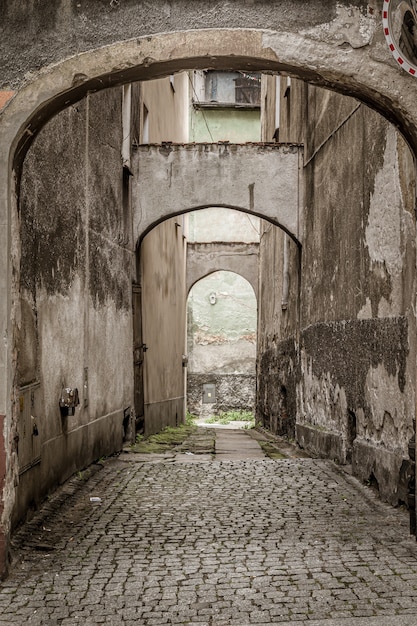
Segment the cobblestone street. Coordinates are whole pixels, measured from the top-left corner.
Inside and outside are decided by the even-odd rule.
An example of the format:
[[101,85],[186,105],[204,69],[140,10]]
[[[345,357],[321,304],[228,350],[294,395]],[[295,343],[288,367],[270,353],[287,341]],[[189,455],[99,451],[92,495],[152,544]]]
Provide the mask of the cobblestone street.
[[14,538],[15,559],[9,579],[0,584],[0,624],[82,625],[91,626],[100,624],[158,626],[173,624],[208,626],[276,624],[412,626],[417,624],[417,542],[408,535],[408,514],[380,502],[372,491],[327,461],[306,458],[219,460],[184,455],[181,462],[172,459],[143,462],[141,457],[123,453],[109,459],[67,482]]

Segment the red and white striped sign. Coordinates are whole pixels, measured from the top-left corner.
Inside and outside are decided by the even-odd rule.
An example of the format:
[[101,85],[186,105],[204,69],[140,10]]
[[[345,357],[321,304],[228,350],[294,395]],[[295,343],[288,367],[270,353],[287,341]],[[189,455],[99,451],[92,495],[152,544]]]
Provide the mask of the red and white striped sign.
[[382,19],[384,34],[388,45],[394,57],[400,66],[411,75],[417,75],[417,67],[413,66],[405,57],[403,53],[399,50],[392,34],[390,19],[390,5],[393,4],[392,0],[384,0],[383,5]]

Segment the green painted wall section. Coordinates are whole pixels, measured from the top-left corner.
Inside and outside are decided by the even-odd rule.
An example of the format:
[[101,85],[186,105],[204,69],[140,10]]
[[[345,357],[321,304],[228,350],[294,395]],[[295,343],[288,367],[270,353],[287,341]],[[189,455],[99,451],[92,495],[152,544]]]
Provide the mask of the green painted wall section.
[[[246,338],[253,341],[256,335],[257,313],[257,306],[255,294],[250,284],[244,278],[232,272],[220,271],[212,274],[195,284],[190,293],[188,301],[189,324],[194,331],[194,343],[208,343],[230,341]],[[215,302],[211,304],[210,295]]]
[[190,142],[208,142],[229,141],[233,143],[258,142],[261,138],[260,109],[250,110],[217,108],[213,109],[192,110],[190,118]]

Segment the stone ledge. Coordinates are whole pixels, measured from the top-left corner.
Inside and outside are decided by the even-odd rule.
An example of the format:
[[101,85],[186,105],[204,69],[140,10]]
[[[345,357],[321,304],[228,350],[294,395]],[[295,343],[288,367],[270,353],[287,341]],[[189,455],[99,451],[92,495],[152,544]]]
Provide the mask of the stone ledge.
[[345,464],[345,457],[343,449],[342,439],[340,435],[323,430],[318,429],[306,424],[296,424],[296,440],[299,446],[307,450],[312,455],[318,457],[323,457],[331,459],[339,463]]
[[384,448],[375,446],[369,441],[356,439],[353,444],[352,461],[352,471],[354,476],[360,480],[369,484],[377,489],[382,500],[396,506],[407,502],[407,493],[406,474],[405,470],[409,460],[397,452],[390,451]]

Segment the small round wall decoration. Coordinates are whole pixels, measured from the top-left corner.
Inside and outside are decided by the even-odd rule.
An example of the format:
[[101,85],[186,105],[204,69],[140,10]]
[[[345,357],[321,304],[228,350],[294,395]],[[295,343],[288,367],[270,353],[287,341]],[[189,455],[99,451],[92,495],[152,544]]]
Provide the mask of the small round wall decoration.
[[403,70],[414,76],[417,76],[417,0],[384,0],[382,18],[385,37],[388,45],[394,57]]

